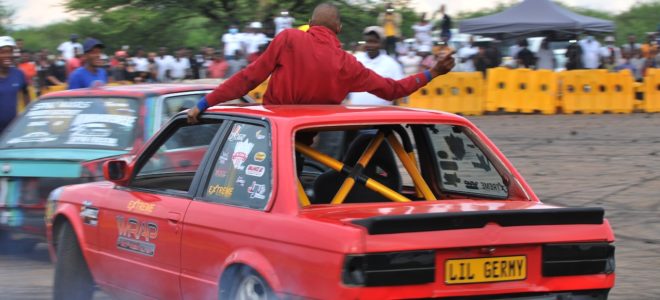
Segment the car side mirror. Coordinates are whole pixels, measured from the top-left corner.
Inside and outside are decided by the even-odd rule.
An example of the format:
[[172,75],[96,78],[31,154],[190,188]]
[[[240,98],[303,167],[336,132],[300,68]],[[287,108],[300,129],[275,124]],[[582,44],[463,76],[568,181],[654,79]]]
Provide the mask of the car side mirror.
[[104,163],[103,168],[103,173],[105,179],[119,185],[126,185],[130,177],[130,172],[127,161],[122,160],[109,160]]

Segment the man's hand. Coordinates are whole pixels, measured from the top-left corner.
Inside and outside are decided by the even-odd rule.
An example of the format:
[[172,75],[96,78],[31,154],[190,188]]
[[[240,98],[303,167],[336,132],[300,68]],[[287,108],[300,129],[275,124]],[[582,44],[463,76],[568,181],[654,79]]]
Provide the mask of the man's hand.
[[454,68],[455,64],[455,60],[453,55],[456,51],[452,50],[450,52],[446,52],[443,56],[442,53],[440,58],[433,68],[429,70],[433,78],[438,76],[443,75],[449,72]]
[[189,124],[196,124],[199,122],[197,118],[200,113],[199,108],[196,106],[194,106],[188,110],[187,116],[187,120]]

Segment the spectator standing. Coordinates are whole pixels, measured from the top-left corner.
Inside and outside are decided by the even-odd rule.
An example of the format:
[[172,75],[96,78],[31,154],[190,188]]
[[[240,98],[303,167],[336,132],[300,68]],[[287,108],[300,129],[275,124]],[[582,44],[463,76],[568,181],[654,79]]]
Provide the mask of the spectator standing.
[[247,61],[244,57],[243,53],[241,50],[237,50],[232,57],[232,58],[227,60],[229,67],[226,76],[227,78],[232,76],[247,66]]
[[289,11],[282,11],[279,16],[275,17],[273,21],[275,26],[275,35],[276,35],[282,32],[283,30],[288,29],[293,27],[293,22],[294,24],[295,20],[288,12]]
[[20,60],[22,54],[24,50],[24,41],[21,39],[19,38],[15,40],[16,44],[16,46],[13,53],[14,53],[14,55],[15,59]]
[[221,52],[216,52],[211,62],[208,67],[208,78],[226,78],[226,74],[228,70],[229,66],[226,60],[225,61]]
[[162,83],[169,82],[171,76],[170,75],[171,70],[173,61],[174,61],[174,57],[168,54],[168,49],[165,47],[160,47],[159,49],[158,56],[155,57],[155,61],[157,68],[157,81]]
[[65,60],[66,69],[66,73],[69,77],[71,73],[78,68],[82,66],[82,60],[83,52],[81,47],[81,49],[75,48],[74,51],[74,57],[67,59],[66,59],[63,54],[61,57]]
[[631,62],[631,56],[632,54],[627,50],[623,50],[622,55],[622,59],[613,70],[618,71],[616,72],[623,70],[629,70],[633,76],[635,78],[636,68]]
[[636,51],[641,49],[641,45],[637,42],[636,35],[632,34],[629,34],[627,38],[627,43],[623,44],[621,48],[622,52],[627,52],[631,55]]
[[243,51],[242,45],[243,43],[243,34],[239,32],[238,26],[236,24],[232,24],[228,30],[228,33],[225,33],[222,38],[222,42],[224,46],[224,53],[226,58],[230,60],[232,59],[237,50]]
[[531,50],[528,49],[528,40],[524,38],[520,40],[518,45],[520,50],[517,52],[516,59],[518,67],[529,68],[533,68],[536,62],[536,58]]
[[426,15],[424,12],[420,17],[420,21],[411,27],[415,33],[415,38],[417,45],[418,49],[424,46],[430,49],[432,46],[432,39],[431,32],[434,25],[427,20],[426,19]]
[[22,71],[25,76],[27,84],[32,86],[33,80],[37,74],[36,66],[32,59],[32,54],[29,50],[24,50],[21,54],[20,62],[17,67]]
[[582,58],[582,48],[575,40],[570,41],[566,51],[565,56],[567,60],[565,68],[569,70],[583,69]]
[[248,57],[253,54],[259,52],[259,47],[267,43],[268,43],[268,39],[265,34],[261,32],[262,28],[262,24],[259,22],[252,22],[247,30],[247,33],[243,34],[243,39],[244,47],[246,51],[245,52]]
[[457,68],[461,72],[472,72],[476,71],[473,59],[474,55],[475,57],[479,51],[479,49],[474,43],[474,36],[470,36],[469,43],[464,44],[464,46],[458,50],[457,55],[460,61],[460,63]]
[[451,18],[446,12],[446,7],[443,3],[440,8],[438,12],[443,15],[442,16],[442,20],[438,22],[440,23],[438,27],[441,29],[441,37],[443,41],[443,42],[447,43],[451,38],[451,34],[452,22]]
[[12,120],[16,117],[19,91],[23,96],[24,105],[28,105],[30,101],[28,90],[28,86],[23,73],[18,68],[13,67],[14,49],[16,46],[14,39],[8,36],[2,36],[0,39],[0,134],[7,127]]
[[388,55],[396,55],[396,44],[399,39],[401,35],[400,28],[402,20],[401,14],[395,11],[391,3],[387,3],[385,7],[385,12],[381,12],[378,17],[377,21],[380,26],[384,29],[385,39],[385,49]]
[[105,47],[99,40],[92,38],[87,38],[84,43],[83,49],[84,53],[83,57],[84,65],[75,70],[69,77],[68,84],[68,89],[76,89],[101,86],[107,83],[108,81],[106,70],[103,68],[104,64],[103,60],[101,58],[102,52]]
[[149,73],[149,60],[145,56],[145,52],[142,48],[138,48],[135,53],[135,54],[131,59],[131,60],[135,65],[135,70],[140,73],[146,73],[146,74],[142,74],[138,76],[145,78],[145,79],[149,76],[145,76]]
[[601,46],[599,42],[592,36],[588,36],[580,41],[579,44],[582,48],[583,53],[582,54],[582,59],[584,68],[589,69],[596,69],[599,67],[600,63]]
[[181,81],[186,78],[186,76],[189,72],[191,67],[189,59],[186,56],[186,48],[181,48],[176,52],[176,56],[171,64],[171,72],[170,76],[173,81]]
[[398,57],[398,59],[402,66],[404,74],[407,76],[415,74],[419,72],[421,63],[423,58],[416,53],[411,47],[406,54]]
[[[383,44],[386,40],[386,36],[382,27],[376,26],[371,26],[364,29],[363,33],[365,42],[365,52],[355,56],[357,61],[366,67],[382,77],[397,80],[404,78],[402,67],[397,61],[382,50]],[[393,105],[392,101],[385,100],[367,92],[349,93],[350,104],[355,105]]]
[[158,74],[158,65],[156,61],[158,55],[154,52],[149,52],[147,55],[147,60],[149,64],[148,67],[148,77],[147,82],[157,82]]
[[647,60],[644,56],[643,52],[641,50],[636,50],[631,56],[630,62],[634,67],[634,74],[635,80],[639,82],[643,81],[646,65],[646,60]]
[[612,36],[607,36],[604,40],[604,44],[601,50],[601,67],[609,70],[613,70],[621,62],[622,58],[621,49],[615,45],[615,38]]
[[78,53],[83,53],[83,45],[81,45],[78,41],[78,35],[76,34],[72,34],[69,41],[64,42],[59,45],[57,49],[61,54],[64,58],[67,61],[75,57],[76,53],[76,49],[78,49]]
[[647,41],[646,43],[641,45],[640,49],[644,58],[648,59],[652,59],[653,58],[653,54],[658,50],[658,43],[656,39],[656,35],[655,33],[651,33],[647,35]]
[[548,39],[546,37],[542,42],[540,47],[536,55],[538,59],[536,65],[538,70],[549,70],[553,71],[557,68],[554,53],[550,48]]
[[62,60],[60,68],[56,64],[55,55],[49,55],[45,53],[41,53],[37,62],[37,71],[38,85],[40,93],[48,91],[49,87],[56,85],[64,85],[66,81],[66,73],[64,69],[64,63]]

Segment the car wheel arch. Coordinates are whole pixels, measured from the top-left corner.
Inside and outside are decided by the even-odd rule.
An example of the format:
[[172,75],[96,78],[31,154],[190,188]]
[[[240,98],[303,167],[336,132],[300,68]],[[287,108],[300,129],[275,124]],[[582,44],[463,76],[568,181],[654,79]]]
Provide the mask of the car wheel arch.
[[280,292],[282,289],[281,283],[275,269],[267,258],[254,249],[240,249],[235,251],[225,260],[219,280],[219,291],[226,290],[226,285],[232,283],[227,278],[242,267],[246,267],[253,270],[262,277],[275,293]]
[[69,223],[72,227],[76,235],[82,251],[83,255],[86,259],[86,238],[82,232],[82,225],[80,221],[79,213],[71,206],[59,211],[54,217],[52,223],[52,240],[53,250],[57,251],[57,238],[60,231],[64,223]]

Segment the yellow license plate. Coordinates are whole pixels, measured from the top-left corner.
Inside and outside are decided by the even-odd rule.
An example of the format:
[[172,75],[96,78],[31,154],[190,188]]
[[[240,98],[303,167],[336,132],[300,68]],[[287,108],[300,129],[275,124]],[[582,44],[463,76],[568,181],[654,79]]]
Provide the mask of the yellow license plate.
[[445,262],[445,284],[451,284],[480,283],[506,281],[525,280],[527,271],[526,256],[509,256],[507,257],[495,257],[483,258],[461,259],[450,259]]

